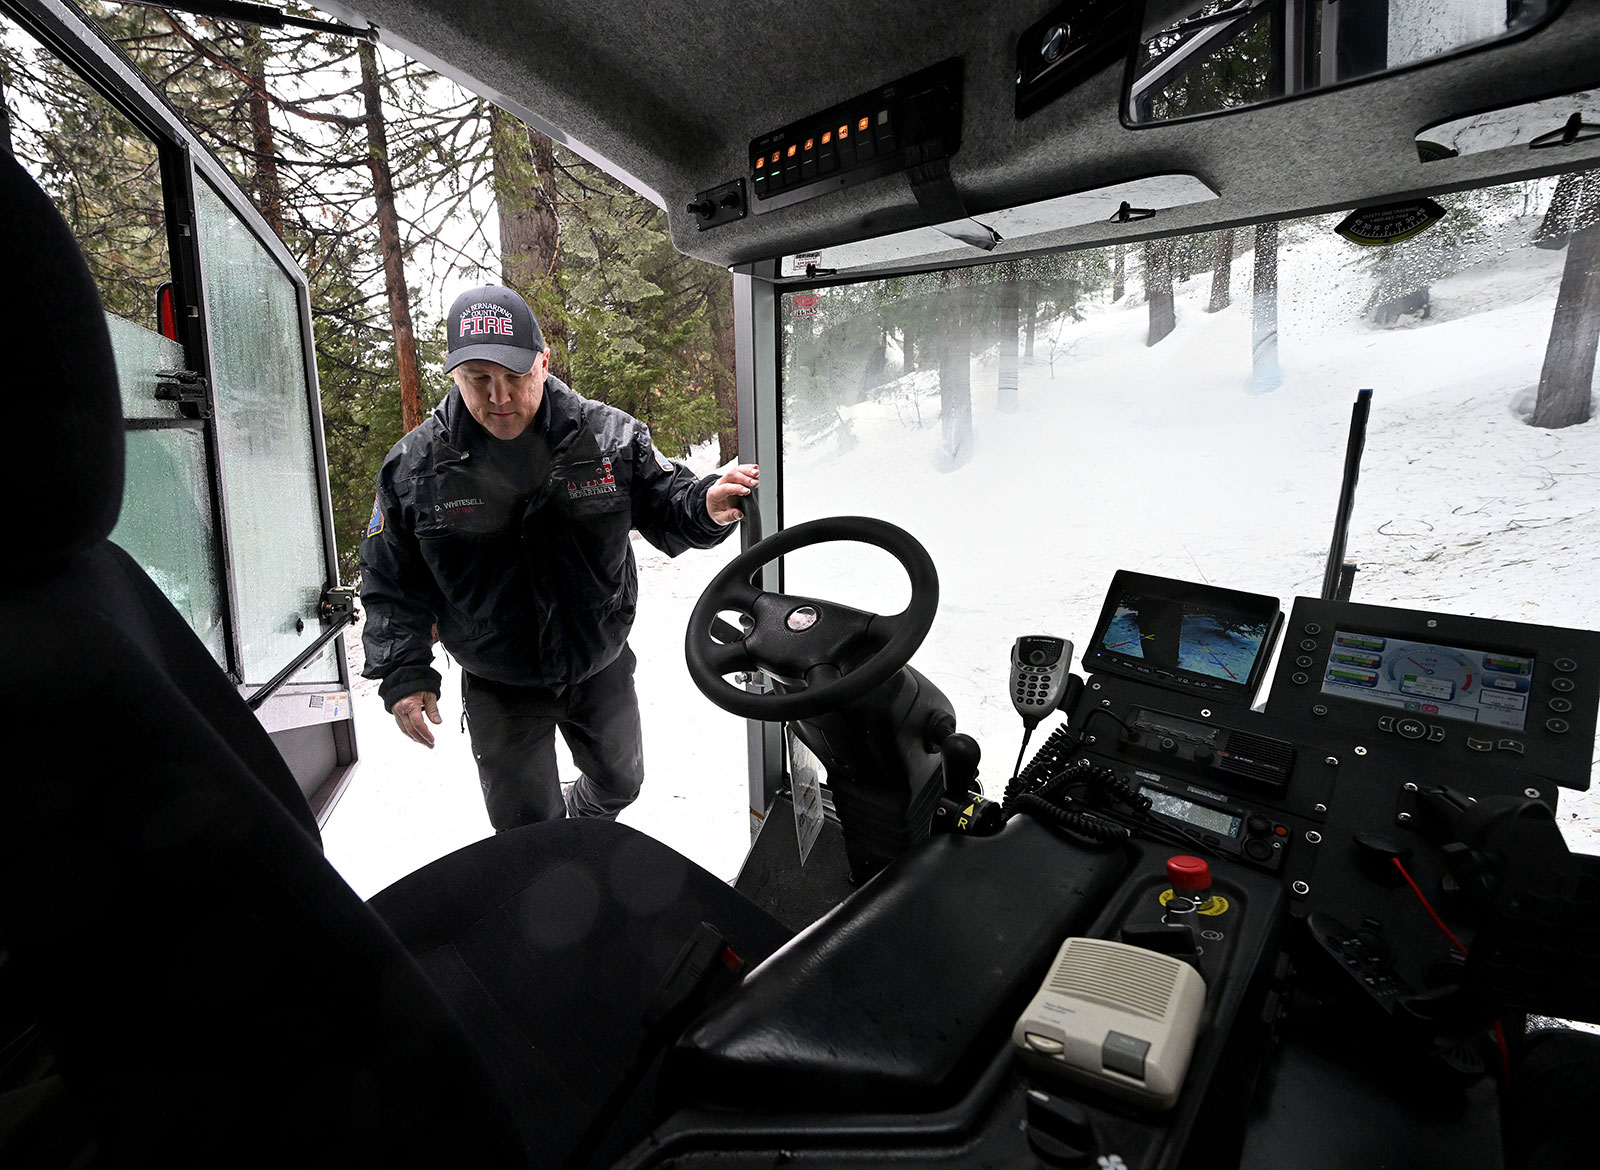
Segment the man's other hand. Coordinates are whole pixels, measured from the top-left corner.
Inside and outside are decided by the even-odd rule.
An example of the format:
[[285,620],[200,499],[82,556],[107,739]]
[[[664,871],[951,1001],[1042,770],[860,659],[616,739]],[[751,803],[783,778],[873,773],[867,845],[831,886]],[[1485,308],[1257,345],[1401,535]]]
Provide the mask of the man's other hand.
[[729,525],[742,518],[742,511],[734,505],[734,501],[749,494],[759,487],[759,470],[757,464],[739,464],[729,470],[709,489],[706,499],[707,512],[717,524]]
[[429,748],[434,747],[434,737],[423,717],[436,725],[443,723],[437,708],[437,695],[430,692],[420,692],[398,700],[393,704],[392,713],[401,733]]

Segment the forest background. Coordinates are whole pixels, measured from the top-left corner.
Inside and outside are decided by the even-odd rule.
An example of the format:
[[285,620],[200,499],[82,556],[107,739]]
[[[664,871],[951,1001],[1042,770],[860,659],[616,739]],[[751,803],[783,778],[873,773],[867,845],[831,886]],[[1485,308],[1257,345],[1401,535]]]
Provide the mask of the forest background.
[[[613,403],[649,424],[659,448],[675,457],[696,444],[716,439],[726,462],[736,454],[731,277],[726,270],[681,256],[671,245],[664,212],[541,133],[415,62],[363,39],[308,29],[272,29],[141,6],[85,0],[79,5],[155,84],[248,195],[307,275],[341,574],[352,578],[379,464],[391,445],[426,416],[451,387],[442,371],[444,307],[464,288],[498,282],[518,289],[535,308],[551,351],[551,371],[587,396]],[[8,41],[0,57],[7,136],[63,208],[86,249],[109,310],[138,322],[154,313],[144,252],[160,241],[137,239],[140,222],[160,222],[160,209],[134,206],[160,186],[136,181],[156,160],[106,121],[106,109],[56,64],[17,52]],[[313,20],[327,20],[315,10],[292,4],[283,10]]]
[[[728,271],[682,256],[672,246],[664,211],[514,117],[415,62],[358,37],[295,27],[270,29],[145,6],[82,0],[85,10],[157,86],[235,178],[308,275],[341,576],[350,579],[382,456],[444,396],[442,308],[464,287],[507,283],[533,304],[551,348],[551,370],[585,395],[623,408],[650,425],[657,446],[673,458],[715,440],[719,465],[737,458],[732,286]],[[1035,338],[1081,317],[1084,305],[1136,289],[1148,303],[1148,345],[1157,345],[1175,329],[1174,284],[1208,278],[1207,312],[1228,308],[1235,260],[1250,254],[1251,391],[1268,393],[1280,382],[1277,349],[1279,223],[1268,224],[837,288],[827,297],[789,298],[782,372],[786,429],[801,443],[846,426],[841,408],[865,401],[919,368],[937,372],[941,464],[951,471],[971,458],[972,356],[995,353],[1001,409],[1016,396],[1018,366],[1035,362]],[[6,132],[73,221],[112,311],[137,321],[152,302],[139,224],[160,222],[159,208],[141,209],[135,172],[155,166],[125,134],[110,132],[93,102],[63,101],[61,79],[5,44],[0,49]],[[1600,179],[1587,171],[1565,176],[1541,197],[1540,245],[1568,251],[1531,426],[1565,427],[1588,419],[1600,317]],[[1383,326],[1427,317],[1430,283],[1466,264],[1482,226],[1507,214],[1528,213],[1537,184],[1515,184],[1453,195],[1445,220],[1404,247],[1370,250],[1370,319]],[[1172,115],[1202,107],[1250,73],[1248,54],[1266,50],[1247,36],[1227,63],[1186,75],[1160,95]],[[319,20],[317,11],[292,4],[283,11]],[[29,113],[58,125],[27,126]]]

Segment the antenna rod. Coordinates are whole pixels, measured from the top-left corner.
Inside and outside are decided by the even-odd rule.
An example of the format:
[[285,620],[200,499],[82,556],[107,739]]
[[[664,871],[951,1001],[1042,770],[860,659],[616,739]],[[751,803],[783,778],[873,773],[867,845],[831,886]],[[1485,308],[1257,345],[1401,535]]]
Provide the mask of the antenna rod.
[[1373,391],[1369,388],[1359,390],[1353,409],[1339,500],[1335,519],[1333,537],[1326,568],[1321,596],[1323,600],[1348,600],[1355,566],[1348,566],[1348,572],[1342,573],[1349,521],[1353,511],[1355,490],[1359,475],[1371,398]]

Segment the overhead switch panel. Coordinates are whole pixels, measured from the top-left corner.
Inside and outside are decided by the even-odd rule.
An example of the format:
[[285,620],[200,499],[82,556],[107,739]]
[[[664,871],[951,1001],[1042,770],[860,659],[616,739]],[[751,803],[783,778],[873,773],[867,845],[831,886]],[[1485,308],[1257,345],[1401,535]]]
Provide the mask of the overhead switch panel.
[[749,173],[757,214],[954,154],[960,143],[961,91],[961,60],[953,58],[754,139],[750,144]]

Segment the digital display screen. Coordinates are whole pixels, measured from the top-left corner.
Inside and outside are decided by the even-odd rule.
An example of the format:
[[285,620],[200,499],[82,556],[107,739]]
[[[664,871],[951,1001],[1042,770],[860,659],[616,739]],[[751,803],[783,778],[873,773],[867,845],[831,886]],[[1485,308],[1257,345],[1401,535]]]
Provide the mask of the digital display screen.
[[1250,701],[1275,641],[1283,618],[1276,598],[1121,571],[1114,579],[1084,665],[1187,690]]
[[1336,629],[1321,687],[1322,693],[1426,716],[1453,718],[1499,729],[1524,730],[1534,670],[1534,658],[1510,653],[1474,650]]
[[1151,800],[1151,811],[1221,836],[1237,838],[1241,826],[1241,818],[1225,812],[1189,801],[1158,789],[1142,786],[1140,792]]

